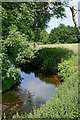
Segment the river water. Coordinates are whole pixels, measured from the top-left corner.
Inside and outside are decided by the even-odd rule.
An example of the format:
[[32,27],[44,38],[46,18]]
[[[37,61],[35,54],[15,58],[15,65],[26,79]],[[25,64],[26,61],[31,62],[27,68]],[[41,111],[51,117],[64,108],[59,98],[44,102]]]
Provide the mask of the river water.
[[51,97],[55,95],[55,92],[57,87],[60,83],[60,80],[59,80],[57,75],[51,76],[51,77],[39,72],[34,72],[26,73],[22,71],[20,74],[23,79],[20,84],[16,86],[12,89],[2,94],[2,100],[3,106],[2,108],[3,114],[5,113],[7,117],[8,118],[9,118],[18,111],[20,114],[26,112],[28,113],[32,111],[35,106],[38,107],[42,104],[45,104],[47,100]]

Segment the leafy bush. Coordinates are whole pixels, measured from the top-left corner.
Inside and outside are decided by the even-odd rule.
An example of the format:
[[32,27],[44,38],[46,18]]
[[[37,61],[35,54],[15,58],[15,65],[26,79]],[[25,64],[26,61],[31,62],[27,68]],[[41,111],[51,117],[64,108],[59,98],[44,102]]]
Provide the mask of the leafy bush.
[[34,55],[33,51],[33,47],[29,45],[29,42],[27,40],[27,35],[26,37],[24,33],[22,36],[18,30],[18,28],[14,25],[13,24],[11,28],[10,26],[10,29],[8,37],[4,42],[4,50],[6,50],[5,53],[8,54],[10,61],[12,61],[12,63],[14,63],[18,62],[18,64],[26,63],[27,60],[29,63],[30,58]]
[[38,40],[44,44],[47,44],[48,43],[49,35],[47,32],[48,31],[42,30],[40,33],[40,40]]
[[33,52],[34,50],[32,46],[30,46],[27,40],[27,36],[23,35],[25,34],[21,35],[21,34],[18,30],[18,28],[14,25],[13,24],[11,28],[10,26],[10,29],[9,34],[6,40],[2,40],[2,53],[3,51],[2,56],[2,85],[3,83],[2,87],[3,91],[4,91],[11,88],[14,84],[20,80],[20,76],[18,72],[18,69],[12,66],[11,65],[11,64],[20,65],[23,63],[25,64],[26,62],[30,62],[30,59],[34,57],[34,53]]
[[11,88],[14,84],[20,80],[20,75],[18,73],[18,69],[14,67],[11,67],[11,64],[20,65],[24,63],[25,65],[26,61],[28,63],[30,62],[30,58],[31,60],[34,56],[34,50],[32,46],[31,47],[31,42],[29,45],[29,42],[27,40],[27,36],[25,34],[21,34],[18,30],[19,29],[15,26],[17,25],[11,25],[13,26],[9,27],[9,34],[6,40],[2,40],[2,63],[3,61],[2,66],[2,85],[3,83],[2,87],[3,91],[4,91]]
[[[66,80],[66,78],[67,78],[72,75],[72,74],[78,70],[77,65],[78,67],[78,55],[77,57],[76,55],[71,58],[73,59],[65,60],[63,63],[63,60],[60,64],[59,62],[58,69],[58,75],[62,78],[60,79]],[[75,61],[73,64],[74,59]]]
[[11,67],[11,63],[8,58],[8,55],[4,53],[3,53],[1,54],[0,55],[1,57],[2,55],[2,61],[0,61],[0,63],[2,67],[1,66],[2,76],[2,90],[3,92],[9,89],[17,82],[22,78],[20,77],[18,69],[12,66]]

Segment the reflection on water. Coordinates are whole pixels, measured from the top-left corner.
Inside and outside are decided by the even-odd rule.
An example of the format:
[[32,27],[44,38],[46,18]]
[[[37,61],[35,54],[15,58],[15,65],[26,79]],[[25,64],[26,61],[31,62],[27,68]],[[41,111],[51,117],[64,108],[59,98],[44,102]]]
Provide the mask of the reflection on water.
[[41,104],[45,104],[46,100],[47,100],[54,95],[56,89],[58,84],[60,84],[60,82],[58,78],[56,77],[58,76],[48,77],[40,73],[36,74],[32,72],[29,74],[30,73],[21,72],[21,77],[23,77],[24,78],[21,83],[16,89],[8,91],[9,92],[3,93],[2,97],[3,101],[3,113],[6,113],[7,117],[11,117],[17,110],[20,114],[21,113],[27,112],[28,113],[33,110],[34,105],[35,106],[39,107]]

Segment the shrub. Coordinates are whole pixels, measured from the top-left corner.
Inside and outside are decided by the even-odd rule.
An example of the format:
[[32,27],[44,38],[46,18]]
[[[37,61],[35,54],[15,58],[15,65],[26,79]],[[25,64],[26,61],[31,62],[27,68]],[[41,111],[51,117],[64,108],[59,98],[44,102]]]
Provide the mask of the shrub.
[[7,39],[5,40],[3,44],[4,48],[5,51],[6,49],[5,53],[8,54],[9,58],[9,59],[12,63],[16,63],[17,62],[19,64],[26,63],[26,60],[28,63],[32,56],[33,57],[34,56],[33,49],[33,48],[29,43],[27,40],[27,36],[25,34],[21,34],[18,30],[18,28],[14,25],[13,24],[10,28],[9,34]]
[[2,61],[0,61],[0,63],[2,67],[1,66],[2,76],[2,90],[3,92],[9,89],[17,82],[22,78],[20,77],[18,69],[12,66],[11,67],[11,63],[8,58],[8,55],[4,53],[3,53],[1,54],[0,55],[1,57],[2,55]]
[[[65,60],[63,63],[63,60],[60,64],[59,62],[58,69],[58,75],[62,78],[60,79],[66,80],[66,78],[67,78],[73,74],[74,72],[78,71],[78,67],[77,69],[78,63],[78,55],[76,56],[77,55],[74,56],[70,59],[69,60]],[[73,64],[74,59],[75,61]]]
[[18,65],[20,65],[24,63],[24,65],[27,61],[27,63],[31,61],[29,60],[34,57],[34,53],[33,52],[34,50],[30,42],[30,46],[27,40],[27,36],[26,36],[23,34],[22,34],[19,32],[17,27],[15,26],[17,25],[12,25],[10,28],[9,34],[6,40],[2,40],[2,64],[1,62],[2,66],[2,87],[3,91],[4,91],[11,88],[14,84],[20,80],[20,76],[18,72],[18,69],[14,67],[16,66],[11,66],[11,64]]

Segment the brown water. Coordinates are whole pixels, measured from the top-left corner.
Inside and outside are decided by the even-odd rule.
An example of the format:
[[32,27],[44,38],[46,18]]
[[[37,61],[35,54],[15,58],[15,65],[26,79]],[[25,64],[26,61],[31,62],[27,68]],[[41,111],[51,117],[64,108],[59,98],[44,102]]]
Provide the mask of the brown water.
[[49,77],[39,72],[38,74],[38,72],[34,73],[34,72],[29,73],[21,72],[21,77],[23,77],[24,78],[18,86],[17,86],[11,90],[4,93],[3,93],[2,97],[3,109],[3,114],[5,113],[7,117],[8,118],[9,118],[18,111],[20,114],[26,112],[28,113],[32,111],[34,106],[38,107],[42,104],[46,104],[44,103],[51,97],[55,95],[55,92],[57,87],[60,83],[60,80],[59,80],[57,75],[52,76],[50,77],[49,75]]

